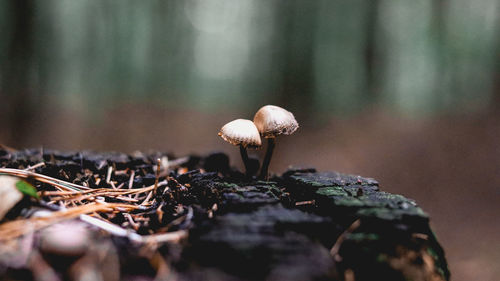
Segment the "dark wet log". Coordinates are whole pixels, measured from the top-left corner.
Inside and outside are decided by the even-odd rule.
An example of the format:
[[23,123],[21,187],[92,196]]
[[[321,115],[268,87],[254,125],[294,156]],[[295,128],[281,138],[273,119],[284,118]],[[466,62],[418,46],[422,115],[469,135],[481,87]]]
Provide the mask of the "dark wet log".
[[[332,172],[317,172],[313,169],[291,170],[268,181],[249,180],[244,174],[228,166],[227,157],[220,153],[204,157],[189,157],[160,180],[168,180],[168,188],[159,188],[154,208],[137,214],[149,219],[148,223],[141,225],[137,232],[143,234],[189,229],[189,238],[181,244],[159,244],[158,252],[170,269],[169,274],[181,280],[449,280],[449,273],[443,251],[429,226],[429,218],[415,202],[402,196],[381,191],[377,180]],[[63,153],[55,151],[29,150],[15,152],[0,150],[0,167],[24,168],[44,160],[45,166],[37,168],[36,172],[78,183],[85,182],[91,187],[108,187],[104,181],[95,182],[95,178],[105,178],[109,167],[113,167],[112,181],[128,184],[129,176],[117,171],[134,171],[133,189],[154,183],[156,159],[167,155],[159,153],[129,155],[117,153],[97,153],[87,152]],[[112,237],[113,244],[119,254],[121,278],[135,276],[158,277],[157,255],[144,255],[140,247],[124,238]],[[119,225],[125,221],[120,215],[112,220]],[[159,218],[158,209],[163,214]],[[47,186],[37,185],[39,189]]]

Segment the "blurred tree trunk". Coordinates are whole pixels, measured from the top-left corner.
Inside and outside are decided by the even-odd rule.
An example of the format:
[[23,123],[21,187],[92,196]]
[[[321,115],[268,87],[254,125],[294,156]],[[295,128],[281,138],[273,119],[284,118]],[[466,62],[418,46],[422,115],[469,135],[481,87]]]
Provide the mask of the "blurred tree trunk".
[[497,45],[494,49],[496,50],[496,67],[493,69],[492,78],[494,82],[493,89],[493,106],[492,104],[493,110],[495,110],[500,111],[500,40],[497,40]]
[[376,71],[377,67],[376,48],[376,35],[378,20],[377,21],[378,14],[379,0],[373,0],[367,1],[368,9],[367,7],[366,22],[366,28],[367,30],[365,34],[366,37],[365,42],[365,56],[366,78],[366,97],[368,101],[372,102],[376,101],[377,95],[377,86],[376,84],[377,80]]
[[6,142],[15,144],[19,147],[23,145],[23,140],[33,115],[34,105],[32,98],[34,88],[31,84],[31,79],[33,52],[33,34],[34,4],[33,0],[17,0],[15,1],[10,1],[10,21],[11,31],[9,41],[6,48],[7,58],[1,67],[2,79],[0,92],[3,97],[0,107],[3,116],[2,121],[7,128],[7,138]]
[[306,118],[311,108],[311,98],[314,93],[314,81],[313,72],[315,37],[315,33],[317,21],[317,5],[316,1],[285,1],[277,3],[277,10],[276,19],[280,20],[277,31],[281,38],[277,39],[281,63],[281,70],[282,77],[281,82],[277,87],[277,95],[280,103],[287,106],[301,110],[296,112]]

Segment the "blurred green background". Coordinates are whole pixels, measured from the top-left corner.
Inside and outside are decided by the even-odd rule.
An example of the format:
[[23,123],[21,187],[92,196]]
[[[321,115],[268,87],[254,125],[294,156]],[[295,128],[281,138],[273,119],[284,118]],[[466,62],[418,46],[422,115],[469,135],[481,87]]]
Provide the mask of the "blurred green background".
[[221,125],[236,118],[251,118],[260,105],[271,104],[283,106],[295,114],[301,126],[295,135],[280,139],[270,170],[282,172],[291,164],[365,175],[380,179],[383,189],[415,198],[431,216],[433,225],[447,252],[454,280],[494,280],[499,274],[500,247],[497,237],[500,230],[497,218],[500,207],[500,1],[496,0],[407,0],[335,1],[275,0],[136,1],[130,0],[18,0],[0,2],[0,143],[17,148],[44,147],[69,150],[84,149],[130,151],[139,150],[160,150],[182,155],[190,153],[205,154],[217,149],[232,155],[232,164],[241,167],[236,149],[220,140],[216,135]]

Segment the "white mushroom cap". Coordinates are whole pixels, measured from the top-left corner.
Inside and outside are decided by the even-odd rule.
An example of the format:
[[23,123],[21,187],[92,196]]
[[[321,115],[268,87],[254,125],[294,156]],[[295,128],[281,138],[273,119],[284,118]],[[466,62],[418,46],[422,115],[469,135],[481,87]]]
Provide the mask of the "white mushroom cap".
[[223,126],[218,134],[220,136],[226,141],[234,145],[241,145],[244,147],[260,147],[262,144],[259,132],[256,126],[251,120],[241,119],[236,120],[232,121]]
[[280,107],[272,105],[267,105],[260,108],[255,115],[253,121],[261,135],[267,138],[273,138],[279,135],[289,135],[293,133],[297,130],[299,126],[293,114],[290,112]]

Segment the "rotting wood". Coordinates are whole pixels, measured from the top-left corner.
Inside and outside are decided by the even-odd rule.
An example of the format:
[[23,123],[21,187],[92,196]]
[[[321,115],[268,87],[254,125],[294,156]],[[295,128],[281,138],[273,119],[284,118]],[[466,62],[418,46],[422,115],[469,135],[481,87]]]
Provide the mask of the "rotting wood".
[[[143,275],[152,279],[161,267],[152,265],[160,256],[170,271],[181,280],[317,280],[371,280],[373,276],[386,280],[450,280],[443,251],[429,226],[429,218],[415,202],[402,196],[381,191],[376,180],[357,176],[303,169],[289,170],[281,176],[271,177],[269,181],[250,180],[242,173],[222,162],[219,167],[206,159],[223,159],[222,155],[203,157],[191,156],[178,159],[158,153],[128,155],[119,153],[63,152],[46,150],[0,151],[0,172],[25,178],[34,184],[42,198],[40,202],[25,200],[23,209],[46,208],[53,218],[52,223],[71,218],[86,221],[96,233],[95,243],[104,243],[115,249],[105,254],[119,253],[121,277]],[[47,225],[44,219],[24,217],[19,211],[0,223],[0,232],[13,243],[19,235],[25,234],[22,226],[28,221],[36,226],[31,232]],[[159,171],[157,159],[168,159],[169,165],[169,171]],[[17,269],[7,267],[5,275],[15,274]],[[23,270],[33,270],[28,262]],[[62,211],[60,206],[67,206],[68,211]]]

